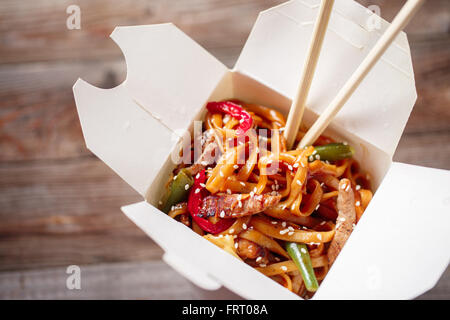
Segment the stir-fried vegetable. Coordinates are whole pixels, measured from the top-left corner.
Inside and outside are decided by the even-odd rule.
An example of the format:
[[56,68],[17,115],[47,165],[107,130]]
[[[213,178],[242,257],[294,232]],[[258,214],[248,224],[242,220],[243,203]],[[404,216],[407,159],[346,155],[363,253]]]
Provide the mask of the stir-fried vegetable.
[[330,143],[330,144],[319,146],[314,147],[315,152],[313,154],[314,160],[316,155],[320,156],[320,160],[327,161],[334,161],[346,159],[352,157],[354,153],[354,149],[350,145],[342,143]]
[[184,201],[187,199],[189,192],[189,188],[193,185],[194,181],[190,174],[185,170],[181,170],[173,179],[170,183],[168,187],[168,191],[166,197],[166,199],[161,209],[163,212],[168,213],[171,209],[172,206]]
[[307,248],[305,244],[301,244],[290,242],[286,242],[286,249],[288,253],[294,262],[301,274],[307,290],[311,292],[317,291],[319,285],[315,275],[310,256]]
[[230,101],[223,101],[221,102],[209,102],[206,107],[211,112],[216,112],[224,113],[228,114],[239,121],[239,126],[236,131],[236,135],[241,135],[251,128],[253,122],[252,118],[249,113],[245,110],[239,105]]

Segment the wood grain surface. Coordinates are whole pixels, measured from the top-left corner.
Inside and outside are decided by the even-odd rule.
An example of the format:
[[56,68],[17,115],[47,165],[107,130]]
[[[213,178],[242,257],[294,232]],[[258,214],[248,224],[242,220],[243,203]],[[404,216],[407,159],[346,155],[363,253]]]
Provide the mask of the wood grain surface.
[[[224,289],[213,293],[201,291],[160,261],[162,250],[120,212],[120,206],[140,200],[132,189],[86,149],[73,99],[72,86],[78,77],[102,88],[114,87],[125,79],[126,71],[122,54],[109,36],[115,26],[173,22],[228,66],[233,66],[259,12],[282,2],[275,0],[88,0],[37,0],[31,1],[1,0],[0,8],[0,298],[50,299],[75,298],[145,298],[236,298],[234,294]],[[446,0],[429,0],[407,28],[415,70],[418,99],[394,158],[398,161],[450,170],[450,2]],[[85,286],[76,293],[65,288],[66,268],[70,264],[82,265]],[[404,2],[400,0],[359,0],[364,5],[378,5],[384,18],[391,21]],[[450,299],[450,277],[448,269],[437,287],[420,298]],[[67,8],[72,3],[81,7],[81,30],[66,29]]]

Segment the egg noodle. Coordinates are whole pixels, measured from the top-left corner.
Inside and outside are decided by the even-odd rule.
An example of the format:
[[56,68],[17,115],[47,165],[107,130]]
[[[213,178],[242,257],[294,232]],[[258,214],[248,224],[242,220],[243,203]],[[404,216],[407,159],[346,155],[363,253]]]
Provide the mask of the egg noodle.
[[[194,139],[190,142],[189,150],[194,164],[180,164],[174,171],[168,186],[182,170],[195,181],[184,188],[188,194],[182,200],[171,205],[167,215],[190,227],[195,232],[303,298],[310,298],[317,289],[312,283],[322,281],[372,198],[369,176],[361,170],[359,164],[353,157],[353,149],[344,142],[337,143],[327,136],[320,136],[313,145],[301,149],[287,150],[283,132],[286,122],[285,118],[280,112],[268,107],[234,100],[216,103],[210,106],[203,122],[202,154],[195,157]],[[297,135],[295,146],[305,134],[305,128],[301,128]],[[208,151],[212,160],[204,158]]]

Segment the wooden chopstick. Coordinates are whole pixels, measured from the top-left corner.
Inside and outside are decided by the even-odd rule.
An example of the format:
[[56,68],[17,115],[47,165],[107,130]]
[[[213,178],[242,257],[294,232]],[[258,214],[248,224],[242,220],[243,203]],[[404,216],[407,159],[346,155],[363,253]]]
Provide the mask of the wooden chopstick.
[[357,69],[345,84],[327,108],[310,128],[296,148],[302,148],[313,143],[319,137],[339,111],[352,95],[362,81],[401,31],[407,25],[410,20],[426,0],[409,0],[402,8],[386,31],[381,37]]
[[291,105],[284,133],[286,140],[288,150],[291,149],[295,141],[303,116],[305,105],[317,64],[330,17],[331,15],[334,0],[322,0],[317,19],[316,20],[312,36],[307,55],[295,97]]

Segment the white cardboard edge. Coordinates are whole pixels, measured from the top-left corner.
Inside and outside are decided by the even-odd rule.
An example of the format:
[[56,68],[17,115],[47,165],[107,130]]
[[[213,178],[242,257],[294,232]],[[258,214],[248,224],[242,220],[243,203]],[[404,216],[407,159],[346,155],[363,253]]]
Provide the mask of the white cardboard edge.
[[174,132],[186,130],[202,107],[210,93],[229,69],[192,39],[171,23],[164,23],[151,25],[116,27],[111,36],[123,52],[127,67],[127,77],[124,84],[135,101],[155,118]]
[[93,86],[79,78],[73,87],[74,96],[87,148],[95,154],[144,197],[148,188],[160,170],[164,162],[176,144],[176,140],[172,139],[172,132],[132,100],[123,84],[111,89],[101,89]]
[[446,170],[434,169],[394,162],[374,197],[316,294],[316,299],[412,299],[434,287],[450,261],[450,252],[448,248],[450,241],[450,171]]

